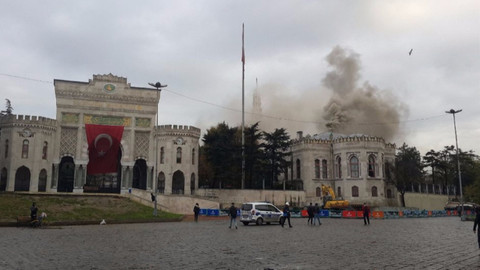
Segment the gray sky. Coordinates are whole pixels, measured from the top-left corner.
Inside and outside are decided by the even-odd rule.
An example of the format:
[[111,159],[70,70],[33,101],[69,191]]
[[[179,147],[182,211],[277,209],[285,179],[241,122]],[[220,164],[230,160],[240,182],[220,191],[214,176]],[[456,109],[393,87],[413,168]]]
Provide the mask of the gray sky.
[[[419,149],[422,155],[430,149],[441,150],[443,146],[455,144],[452,116],[444,112],[451,109],[464,109],[457,115],[458,147],[480,153],[480,1],[211,1],[2,1],[0,12],[0,103],[4,109],[4,97],[11,100],[15,114],[39,115],[55,119],[55,102],[53,79],[88,81],[95,74],[112,74],[124,77],[134,86],[147,87],[149,82],[160,82],[169,86],[162,92],[159,107],[159,124],[180,124],[197,126],[203,130],[224,121],[233,126],[241,124],[241,39],[242,23],[245,23],[245,105],[247,125],[258,119],[265,130],[286,127],[293,138],[300,129],[306,134],[324,133],[333,108],[351,108],[343,111],[350,122],[344,127],[347,132],[382,134],[399,146],[404,142]],[[257,84],[262,103],[262,116],[252,116],[252,96]]]

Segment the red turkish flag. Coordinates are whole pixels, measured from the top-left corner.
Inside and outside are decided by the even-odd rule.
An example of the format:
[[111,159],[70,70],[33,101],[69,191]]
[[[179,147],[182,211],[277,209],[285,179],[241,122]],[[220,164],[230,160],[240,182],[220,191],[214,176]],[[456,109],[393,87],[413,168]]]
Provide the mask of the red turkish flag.
[[87,174],[98,174],[113,173],[117,172],[118,156],[120,146],[120,142],[124,131],[124,126],[116,126],[102,125],[86,124],[85,127],[89,153],[89,162],[87,166]]

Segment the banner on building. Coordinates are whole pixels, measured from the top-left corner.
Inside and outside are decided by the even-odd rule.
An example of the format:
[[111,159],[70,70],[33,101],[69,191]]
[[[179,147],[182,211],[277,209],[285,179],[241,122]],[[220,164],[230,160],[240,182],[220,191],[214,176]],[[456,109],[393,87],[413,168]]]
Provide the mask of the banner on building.
[[91,175],[94,174],[104,174],[117,172],[118,158],[120,143],[124,130],[124,126],[114,126],[104,125],[86,124],[85,126],[89,155],[89,162],[87,166],[87,173]]

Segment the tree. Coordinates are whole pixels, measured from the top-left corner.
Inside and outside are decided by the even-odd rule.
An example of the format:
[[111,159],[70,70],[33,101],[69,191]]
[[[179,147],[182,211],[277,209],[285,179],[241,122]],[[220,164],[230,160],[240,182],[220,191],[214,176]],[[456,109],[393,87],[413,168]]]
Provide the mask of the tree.
[[290,163],[287,157],[291,156],[290,147],[290,138],[288,134],[284,128],[279,129],[275,129],[275,131],[271,133],[263,132],[263,136],[264,142],[262,145],[265,152],[265,156],[270,168],[268,172],[269,177],[266,177],[266,186],[273,187],[278,181],[278,177],[281,173],[285,173],[288,168]]
[[266,167],[265,157],[264,153],[261,148],[262,133],[259,131],[258,127],[259,123],[258,122],[249,127],[245,127],[245,188],[257,188],[261,187],[261,182],[264,178],[266,174]]
[[401,196],[401,202],[403,207],[405,207],[405,200],[404,195],[408,187],[413,183],[421,183],[423,178],[423,169],[421,161],[421,157],[419,151],[414,147],[410,147],[404,143],[398,150],[395,156],[394,177],[396,188],[400,192]]
[[12,108],[11,103],[9,99],[5,99],[6,101],[6,110],[0,112],[0,116],[11,115],[13,111],[13,106]]
[[214,127],[210,128],[203,137],[202,141],[204,142],[203,153],[207,162],[211,165],[211,169],[213,172],[213,179],[211,179],[211,187],[216,187],[239,188],[241,185],[241,142],[239,138],[239,132],[237,127],[231,128],[224,122]]
[[440,162],[440,158],[439,160],[440,153],[435,151],[432,148],[430,151],[425,154],[425,156],[423,156],[424,163],[425,165],[430,167],[431,168],[432,182],[434,184],[436,183],[435,178],[436,174],[435,174],[437,169],[438,169]]

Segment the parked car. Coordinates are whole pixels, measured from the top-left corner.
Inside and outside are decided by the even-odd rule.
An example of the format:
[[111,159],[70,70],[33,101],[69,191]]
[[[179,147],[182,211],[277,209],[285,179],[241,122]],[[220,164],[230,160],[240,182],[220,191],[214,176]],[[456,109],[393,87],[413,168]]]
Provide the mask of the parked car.
[[272,204],[267,202],[247,202],[242,205],[241,210],[240,220],[244,225],[248,225],[250,223],[254,223],[258,225],[274,223],[279,223],[283,215],[282,211]]

